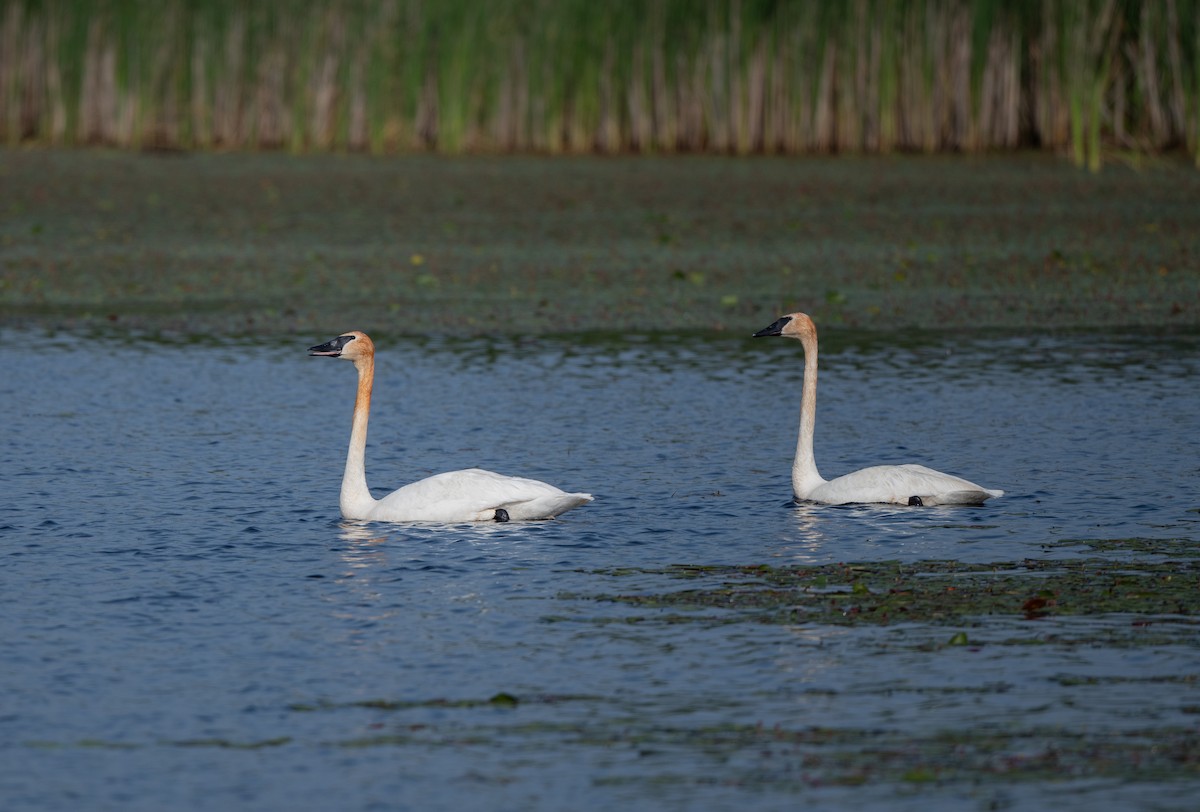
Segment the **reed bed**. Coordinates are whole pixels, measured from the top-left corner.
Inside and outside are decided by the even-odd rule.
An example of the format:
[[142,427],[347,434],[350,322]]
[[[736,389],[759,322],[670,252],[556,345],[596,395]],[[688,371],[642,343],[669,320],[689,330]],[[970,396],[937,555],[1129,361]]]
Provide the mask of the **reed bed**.
[[1081,166],[1099,168],[1104,151],[1147,153],[1184,149],[1200,164],[1200,0],[1051,0],[1008,3],[997,0],[625,0],[609,3],[592,0],[288,0],[249,4],[227,0],[0,0],[0,141],[68,145],[95,144],[142,148],[575,153],[868,153],[1008,150],[1033,147],[1061,151]]

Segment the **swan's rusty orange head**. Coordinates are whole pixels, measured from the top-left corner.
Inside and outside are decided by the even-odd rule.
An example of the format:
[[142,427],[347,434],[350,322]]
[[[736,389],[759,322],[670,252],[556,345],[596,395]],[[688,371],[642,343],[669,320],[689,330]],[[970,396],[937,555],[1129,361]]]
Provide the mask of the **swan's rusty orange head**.
[[767,327],[755,333],[753,337],[783,336],[800,339],[816,336],[816,327],[812,320],[806,313],[798,312],[783,316]]
[[365,333],[358,331],[349,331],[323,344],[312,347],[308,350],[310,356],[318,356],[343,358],[354,361],[367,357],[374,357],[374,346],[372,340]]

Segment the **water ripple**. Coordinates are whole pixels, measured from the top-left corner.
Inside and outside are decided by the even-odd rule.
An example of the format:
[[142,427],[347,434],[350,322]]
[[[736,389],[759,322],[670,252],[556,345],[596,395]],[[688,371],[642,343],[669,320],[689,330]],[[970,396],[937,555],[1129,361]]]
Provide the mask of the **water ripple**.
[[[802,365],[794,345],[678,336],[394,341],[381,346],[367,469],[378,494],[430,472],[478,465],[595,492],[596,502],[548,523],[406,527],[340,521],[336,505],[352,400],[352,369],[306,358],[304,341],[198,345],[78,342],[59,333],[29,365],[20,342],[0,334],[8,409],[0,462],[7,500],[0,508],[0,635],[4,640],[1,793],[9,810],[62,808],[86,796],[96,808],[475,808],[482,788],[495,808],[778,808],[798,803],[861,808],[960,808],[963,797],[1016,804],[1057,787],[1056,807],[1081,810],[1118,796],[1130,780],[1166,808],[1193,792],[1200,638],[1183,616],[984,617],[952,630],[928,622],[861,627],[741,622],[721,608],[641,611],[586,598],[613,589],[652,595],[688,586],[662,574],[668,565],[805,567],[894,560],[1167,562],[1200,555],[1200,503],[1195,499],[1200,415],[1194,404],[1200,340],[1193,336],[874,336],[831,333],[824,351],[817,456],[827,477],[865,464],[918,460],[1007,490],[1007,496],[976,509],[792,505],[789,480]],[[1141,761],[1171,780],[1150,784],[1119,765]],[[1077,778],[1038,772],[1054,751]],[[960,630],[971,645],[946,644]]]

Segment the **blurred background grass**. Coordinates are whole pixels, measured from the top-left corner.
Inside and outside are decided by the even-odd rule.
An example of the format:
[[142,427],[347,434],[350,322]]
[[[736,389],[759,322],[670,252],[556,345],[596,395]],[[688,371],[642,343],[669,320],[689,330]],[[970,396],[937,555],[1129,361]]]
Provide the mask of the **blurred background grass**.
[[282,0],[258,3],[225,0],[0,0],[0,142],[62,145],[98,144],[163,149],[285,149],[290,151],[621,153],[971,152],[1035,147],[1068,154],[1076,164],[1098,169],[1105,154],[1182,150],[1200,163],[1200,0],[792,0]]

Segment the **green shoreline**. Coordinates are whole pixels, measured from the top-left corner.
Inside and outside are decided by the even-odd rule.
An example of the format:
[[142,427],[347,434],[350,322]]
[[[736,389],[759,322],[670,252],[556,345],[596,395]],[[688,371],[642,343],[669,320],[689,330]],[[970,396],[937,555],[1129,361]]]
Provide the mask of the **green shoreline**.
[[154,155],[112,151],[0,150],[0,320],[7,326],[244,335],[318,333],[357,327],[383,335],[525,334],[748,330],[792,309],[808,310],[822,326],[860,330],[1197,329],[1200,320],[1200,174],[1163,161],[1147,168],[1111,167],[1098,175],[1077,172],[1052,156],[815,158],[627,158],[294,156],[276,153]]

